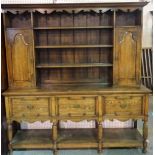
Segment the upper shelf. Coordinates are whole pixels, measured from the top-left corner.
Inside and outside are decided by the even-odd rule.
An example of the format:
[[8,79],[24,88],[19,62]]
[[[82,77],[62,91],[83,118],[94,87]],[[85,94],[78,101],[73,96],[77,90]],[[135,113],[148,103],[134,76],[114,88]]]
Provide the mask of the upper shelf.
[[117,2],[101,3],[72,3],[56,4],[27,4],[22,5],[20,4],[3,4],[1,5],[2,9],[34,9],[38,8],[41,9],[46,8],[50,9],[55,8],[55,9],[64,8],[62,9],[69,8],[77,8],[77,9],[81,8],[85,9],[83,8],[92,8],[90,7],[97,8],[104,8],[108,7],[112,8],[125,7],[143,7],[149,3],[149,2],[146,1],[142,2],[144,1],[140,1],[138,2]]
[[36,46],[34,47],[38,49],[43,48],[100,48],[109,47],[113,47],[113,45],[58,45],[52,46],[48,45],[46,46]]
[[52,30],[60,30],[58,29],[62,30],[60,29],[64,30],[67,29],[65,30],[72,29],[111,29],[115,27],[111,26],[92,26],[84,27],[86,26],[72,27],[71,26],[69,27],[70,26],[66,27],[61,26],[63,27],[35,27],[32,29],[37,30],[49,30],[47,29]]
[[87,63],[73,64],[66,64],[62,63],[64,64],[40,64],[36,65],[36,68],[72,68],[87,67],[110,67],[114,65],[110,63]]
[[69,11],[61,10],[61,13],[60,11],[56,9],[51,12],[50,10],[47,14],[47,11],[43,10],[39,12],[40,11],[35,11],[32,13],[27,10],[24,11],[20,13],[20,12],[15,10],[7,11],[5,14],[5,24],[7,28],[32,28],[32,26],[34,30],[57,30],[82,29],[111,29],[115,27],[116,26],[138,26],[142,25],[141,16],[142,18],[142,13],[141,9],[133,8],[128,8],[127,10],[123,10],[127,8],[120,8],[114,11],[111,9],[105,8],[103,12],[102,8],[101,7],[97,13],[93,10],[97,8],[90,9],[92,8],[90,8],[85,11],[84,12],[82,7],[77,13],[73,12],[74,8],[72,8],[71,12]]

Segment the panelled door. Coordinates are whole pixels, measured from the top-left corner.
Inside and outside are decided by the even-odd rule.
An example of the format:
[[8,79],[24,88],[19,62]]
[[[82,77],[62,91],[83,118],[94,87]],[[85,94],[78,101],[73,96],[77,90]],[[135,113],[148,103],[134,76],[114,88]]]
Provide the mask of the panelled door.
[[8,71],[9,86],[15,88],[29,88],[34,86],[35,84],[34,70],[33,45],[33,41],[32,30],[28,29],[7,29],[6,32],[6,47],[7,57]]
[[141,44],[141,28],[139,27],[131,27],[125,28],[120,27],[116,28],[116,37],[115,44],[114,63],[114,85],[119,86],[139,86],[140,84],[141,64],[140,66]]

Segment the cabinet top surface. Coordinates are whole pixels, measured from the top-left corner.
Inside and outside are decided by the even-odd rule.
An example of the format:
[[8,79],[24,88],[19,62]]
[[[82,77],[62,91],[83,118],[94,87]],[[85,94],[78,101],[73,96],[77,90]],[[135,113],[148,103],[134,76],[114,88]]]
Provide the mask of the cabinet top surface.
[[62,3],[58,4],[3,4],[1,5],[2,9],[25,9],[42,8],[57,8],[55,9],[64,8],[89,8],[94,7],[92,8],[96,7],[94,8],[110,7],[114,8],[121,7],[143,7],[149,3],[146,1],[143,2],[121,2],[113,3],[115,2],[101,3],[68,3],[60,4]]
[[81,86],[63,86],[65,87],[60,86],[56,86],[49,89],[15,89],[17,90],[11,89],[9,91],[9,89],[2,94],[7,96],[12,95],[66,95],[77,94],[88,95],[95,94],[93,95],[100,94],[110,94],[108,93],[115,94],[121,93],[136,94],[134,93],[142,94],[146,94],[151,93],[151,90],[150,90],[143,86],[135,88],[125,87],[120,88],[116,87],[109,87],[93,85],[85,85]]

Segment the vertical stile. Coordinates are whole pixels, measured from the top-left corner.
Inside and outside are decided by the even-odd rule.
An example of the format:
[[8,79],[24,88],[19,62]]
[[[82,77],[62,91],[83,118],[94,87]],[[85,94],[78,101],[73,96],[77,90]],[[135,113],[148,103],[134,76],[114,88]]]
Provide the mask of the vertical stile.
[[[61,70],[59,70],[60,78],[61,81],[63,81],[63,71]],[[63,49],[59,49],[61,53],[61,64],[63,61]],[[60,46],[62,45],[61,40],[61,28],[59,31],[60,36],[58,37],[60,38],[59,42]],[[62,25],[61,24],[61,20],[62,18],[60,13],[59,17],[60,16],[59,24],[60,28]]]
[[102,121],[102,114],[103,116],[102,111],[102,106],[103,108],[102,103],[102,96],[98,96],[98,105],[99,109],[98,107],[99,111],[99,121]]
[[102,140],[103,134],[102,121],[103,121],[102,116],[102,96],[98,96],[98,105],[99,109],[98,107],[99,111],[98,118],[99,116],[98,121],[98,136],[99,144],[98,149],[100,153],[102,149]]
[[149,101],[149,97],[150,96],[146,95],[144,97],[144,116],[146,121],[148,118],[148,113]]
[[[141,45],[141,78],[142,76],[141,81],[141,82],[144,86],[145,84],[145,77],[144,79],[145,73],[144,69],[143,65],[144,67],[143,54],[143,50]],[[140,22],[141,28],[141,33],[142,33],[143,27],[143,9],[141,9],[141,17],[140,21],[142,22]],[[141,43],[142,45],[142,34],[141,35]]]
[[[86,29],[86,44],[88,44],[88,29]],[[88,62],[88,56],[89,52],[88,54],[89,49],[88,51],[87,47],[85,52],[87,56],[86,58],[87,58],[86,62]],[[86,27],[88,27],[88,14],[86,14]],[[87,71],[86,76],[87,77],[89,77],[89,72],[88,74],[89,70],[90,69],[86,69],[86,73]]]
[[[50,65],[50,57],[49,52],[52,52],[48,49],[46,49],[47,55],[47,61]],[[48,17],[47,18],[48,14],[46,10],[44,16],[45,14],[45,24],[47,28],[48,26],[48,21],[47,23]],[[49,34],[47,29],[45,31],[46,33],[46,37],[47,45],[49,45]],[[47,70],[47,76],[49,80],[50,78],[50,70]]]
[[32,44],[33,48],[33,63],[34,67],[33,71],[34,71],[33,75],[34,79],[34,84],[36,88],[37,83],[36,82],[36,78],[38,78],[36,74],[37,73],[36,66],[36,62],[35,64],[36,60],[36,56],[35,49],[35,44],[34,31],[34,17],[33,10],[31,10],[30,14],[31,12],[31,22],[32,34],[33,40]]
[[115,61],[117,61],[115,58],[115,51],[116,53],[115,48],[115,37],[116,23],[116,9],[114,9],[113,12],[113,84],[117,84],[116,83],[115,77],[116,79],[115,74],[116,70],[115,72],[116,67],[115,69],[115,63],[116,65]]
[[52,117],[55,117],[56,115],[56,106],[55,97],[52,97],[50,102],[51,104],[52,113]]
[[144,79],[143,74],[144,76],[143,67],[142,58],[143,54],[143,50],[142,48],[141,57],[141,83],[144,84]]
[[[7,36],[6,38],[7,34],[6,27],[7,29],[6,20],[6,11],[4,11],[3,16],[4,32],[5,43],[5,47],[7,47],[8,46],[7,41]],[[7,55],[7,48],[6,50],[6,57],[7,69],[8,71],[9,65],[8,66],[9,59]],[[11,82],[10,78],[11,78],[9,74],[8,75],[8,82],[10,83]]]
[[5,105],[6,113],[6,117],[7,121],[10,119],[11,115],[10,116],[11,112],[11,109],[9,103],[10,105],[9,98],[7,97],[5,97]]
[[[102,11],[102,10],[100,10],[99,15],[100,19],[99,20],[100,24],[99,22],[99,26],[103,26],[101,25]],[[99,29],[99,45],[101,45],[101,33],[102,29]],[[99,61],[101,64],[101,48],[99,48]],[[102,69],[99,69],[99,79],[103,78],[101,77],[102,73],[101,75]]]
[[[73,20],[73,27],[75,27],[75,18],[74,20],[75,16],[75,12],[76,11],[72,10]],[[72,48],[73,52],[72,50],[74,59],[73,62],[75,63],[76,62],[75,57],[76,57],[75,54],[76,56],[75,51],[77,50],[73,49]],[[73,45],[75,45],[75,30],[73,28]],[[75,78],[76,73],[74,71],[72,74],[73,78]]]

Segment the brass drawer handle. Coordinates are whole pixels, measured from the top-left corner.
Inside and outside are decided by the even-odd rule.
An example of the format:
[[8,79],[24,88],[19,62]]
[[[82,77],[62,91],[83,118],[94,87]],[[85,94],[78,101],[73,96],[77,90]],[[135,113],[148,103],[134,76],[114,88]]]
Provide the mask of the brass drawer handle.
[[77,96],[73,97],[68,97],[68,100],[84,100],[86,97],[79,96],[75,97]]
[[27,109],[31,110],[35,108],[34,107],[33,105],[27,105]]
[[122,100],[127,100],[125,99],[129,100],[127,99],[132,99],[132,96],[117,96],[114,98]]
[[72,107],[75,108],[80,108],[80,104],[76,104]]
[[132,115],[132,112],[115,112],[116,117],[117,116],[124,115]]
[[127,107],[127,103],[123,103],[119,105],[121,106],[120,107],[123,109],[125,109]]
[[24,97],[26,98],[22,97],[24,98],[20,97],[22,98],[18,98],[19,100],[24,101],[31,101],[29,100],[33,101],[41,99],[38,97],[28,98]]

